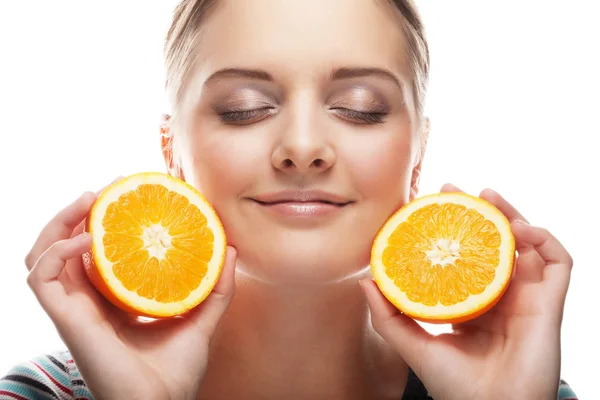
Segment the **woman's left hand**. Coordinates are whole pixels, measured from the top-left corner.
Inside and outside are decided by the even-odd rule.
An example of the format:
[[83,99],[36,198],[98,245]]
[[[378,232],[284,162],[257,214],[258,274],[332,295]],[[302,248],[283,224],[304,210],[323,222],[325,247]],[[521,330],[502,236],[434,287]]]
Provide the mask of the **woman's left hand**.
[[[518,254],[514,275],[507,291],[495,307],[476,319],[453,326],[455,332],[432,336],[413,320],[398,311],[380,292],[374,281],[368,279],[362,283],[370,306],[374,328],[404,359],[422,381],[434,399],[556,399],[560,380],[561,351],[560,336],[564,304],[573,263],[571,256],[554,236],[545,229],[531,226],[517,210],[496,192],[486,189],[479,196],[497,207],[509,219],[515,237]],[[453,185],[445,185],[441,191],[459,191]]]

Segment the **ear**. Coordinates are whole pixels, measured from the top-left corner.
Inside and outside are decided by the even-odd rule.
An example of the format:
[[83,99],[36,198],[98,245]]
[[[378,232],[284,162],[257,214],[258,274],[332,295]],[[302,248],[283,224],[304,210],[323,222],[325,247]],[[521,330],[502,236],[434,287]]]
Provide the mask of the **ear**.
[[420,145],[417,162],[413,169],[411,178],[410,197],[410,201],[414,200],[418,196],[421,173],[422,168],[422,164],[428,140],[430,131],[430,121],[428,117],[424,117],[421,125],[419,139],[419,145]]
[[174,157],[173,146],[173,133],[171,129],[170,122],[171,116],[165,113],[162,117],[160,125],[160,131],[161,149],[168,173],[173,176],[182,180],[185,180],[181,166],[176,161]]
[[411,201],[417,198],[419,190],[420,177],[422,161],[419,161],[417,165],[413,168],[411,180],[411,184],[410,191],[409,201]]

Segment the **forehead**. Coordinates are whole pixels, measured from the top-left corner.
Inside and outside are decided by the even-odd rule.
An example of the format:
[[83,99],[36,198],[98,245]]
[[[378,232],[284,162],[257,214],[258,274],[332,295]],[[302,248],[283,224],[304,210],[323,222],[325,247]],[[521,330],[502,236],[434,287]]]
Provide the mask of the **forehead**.
[[216,7],[210,14],[203,24],[198,52],[198,67],[203,69],[206,74],[222,68],[238,67],[253,67],[298,75],[342,66],[379,67],[393,71],[403,79],[408,76],[404,48],[404,43],[399,14],[386,0],[219,0]]

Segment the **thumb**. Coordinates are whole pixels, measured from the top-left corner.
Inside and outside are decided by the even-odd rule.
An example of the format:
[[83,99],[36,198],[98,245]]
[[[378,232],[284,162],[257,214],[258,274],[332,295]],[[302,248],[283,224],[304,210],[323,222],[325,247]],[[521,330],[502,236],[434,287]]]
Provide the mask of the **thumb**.
[[217,284],[207,298],[195,309],[191,311],[189,317],[193,323],[197,325],[209,339],[216,329],[219,321],[227,309],[233,297],[235,290],[235,273],[237,252],[234,248],[228,246],[223,268]]
[[416,321],[400,312],[397,308],[386,299],[379,289],[376,283],[371,279],[363,279],[360,283],[365,293],[371,313],[371,321],[375,330],[397,351],[410,367],[418,376],[422,376],[423,360],[427,357],[426,352],[429,341],[433,336],[420,326]]

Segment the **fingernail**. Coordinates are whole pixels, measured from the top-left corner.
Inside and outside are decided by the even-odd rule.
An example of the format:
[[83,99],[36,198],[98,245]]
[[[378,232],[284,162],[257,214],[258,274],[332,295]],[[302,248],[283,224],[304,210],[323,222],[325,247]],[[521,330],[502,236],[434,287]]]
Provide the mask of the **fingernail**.
[[95,198],[95,193],[89,191],[85,191],[80,195],[76,201],[77,202],[78,202],[85,198],[90,196],[90,194],[93,194]]
[[520,219],[516,219],[514,222],[518,224],[522,224],[523,225],[528,226],[530,225],[526,222]]
[[87,232],[85,231],[81,233],[74,238],[77,242],[82,243],[86,242],[92,236]]
[[237,257],[237,249],[235,247],[228,245],[227,248],[227,253],[229,253],[233,254],[233,257]]
[[453,191],[463,191],[459,187],[449,182],[447,182],[442,186],[442,190],[443,189],[448,186],[450,186],[451,187]]

